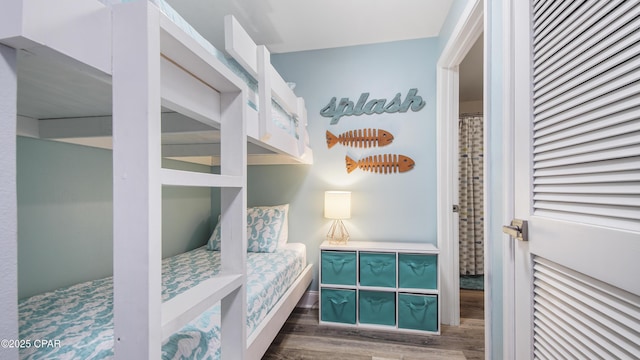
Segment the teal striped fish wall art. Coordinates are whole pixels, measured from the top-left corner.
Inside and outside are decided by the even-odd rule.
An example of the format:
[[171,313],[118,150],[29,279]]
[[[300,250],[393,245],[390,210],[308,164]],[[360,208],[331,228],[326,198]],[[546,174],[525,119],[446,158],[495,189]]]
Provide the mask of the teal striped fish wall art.
[[392,143],[394,139],[393,135],[387,131],[379,129],[374,129],[369,128],[363,129],[351,130],[336,136],[329,131],[326,131],[326,141],[329,149],[339,143],[344,146],[363,148],[376,147],[380,147],[388,145]]

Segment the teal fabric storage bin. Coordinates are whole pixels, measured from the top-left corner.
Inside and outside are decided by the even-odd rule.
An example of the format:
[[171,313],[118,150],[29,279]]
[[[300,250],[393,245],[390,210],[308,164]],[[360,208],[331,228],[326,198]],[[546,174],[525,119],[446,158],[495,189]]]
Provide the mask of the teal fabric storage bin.
[[356,295],[355,290],[346,290],[330,289],[322,288],[321,307],[321,321],[356,324]]
[[398,328],[409,329],[437,332],[438,328],[438,315],[437,296],[433,295],[421,295],[400,293],[398,296]]
[[396,303],[395,305],[396,299],[395,292],[385,292],[360,290],[359,293],[359,322],[362,323],[395,326],[396,322]]
[[437,289],[437,255],[425,254],[399,254],[399,288]]
[[360,285],[365,286],[396,287],[396,253],[391,253],[360,252]]
[[356,252],[330,251],[321,251],[321,282],[324,284],[349,285],[356,285]]

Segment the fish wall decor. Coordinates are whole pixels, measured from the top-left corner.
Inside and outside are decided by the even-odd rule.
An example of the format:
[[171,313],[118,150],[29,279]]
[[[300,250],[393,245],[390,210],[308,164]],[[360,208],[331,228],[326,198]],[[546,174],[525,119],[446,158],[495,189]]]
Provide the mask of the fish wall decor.
[[371,155],[357,161],[354,160],[348,156],[346,156],[346,169],[349,174],[357,168],[359,168],[364,171],[368,171],[383,174],[381,173],[387,174],[399,172],[399,173],[406,172],[414,168],[415,164],[414,160],[404,155],[392,154],[381,154],[377,155]]
[[350,130],[337,136],[329,131],[326,131],[326,140],[329,149],[339,143],[344,146],[348,146],[362,148],[385,146],[393,142],[394,138],[392,134],[384,130],[367,128],[367,129]]

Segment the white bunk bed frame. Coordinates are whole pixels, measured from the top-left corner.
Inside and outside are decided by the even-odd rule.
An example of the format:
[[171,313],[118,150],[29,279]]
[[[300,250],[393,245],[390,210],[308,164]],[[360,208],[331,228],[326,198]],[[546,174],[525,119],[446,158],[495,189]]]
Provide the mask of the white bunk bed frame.
[[[0,20],[0,168],[4,169],[0,181],[0,272],[0,339],[18,339],[17,264],[16,130],[17,124],[17,53],[24,50],[33,55],[70,62],[83,71],[111,75],[113,100],[114,314],[114,351],[116,359],[159,359],[162,340],[221,300],[221,359],[257,359],[262,356],[311,282],[311,264],[307,267],[247,341],[246,330],[246,210],[247,124],[246,85],[223,64],[147,1],[115,5],[109,9],[97,1],[77,0],[21,0],[4,5]],[[165,303],[161,302],[161,190],[163,185],[178,186],[217,187],[221,189],[222,274],[210,279]],[[205,124],[221,130],[220,159],[220,174],[207,174],[165,169],[161,168],[160,106],[177,111]],[[268,111],[271,93],[285,105],[295,101],[297,116],[305,116],[303,101],[281,94],[280,79],[272,80],[277,72],[269,65],[257,63],[261,89],[271,89],[268,100],[261,100],[261,111]],[[277,145],[301,157],[300,152],[310,155],[305,139],[293,145]],[[254,135],[259,138],[280,136],[267,124],[263,124]],[[0,347],[0,358],[18,359],[18,348]],[[262,47],[256,58],[268,61],[268,52]],[[228,18],[235,34],[239,32],[235,20]]]
[[[227,15],[225,19],[225,49],[246,71],[258,81],[259,107],[259,112],[249,112],[247,120],[248,126],[247,133],[250,138],[263,142],[268,142],[272,146],[285,152],[305,163],[310,163],[312,159],[312,152],[309,146],[309,137],[306,131],[307,123],[307,114],[304,99],[296,96],[270,62],[270,53],[265,45],[257,45],[233,16]],[[297,140],[293,138],[271,120],[272,108],[272,98],[300,122],[299,128],[304,130]],[[255,159],[253,163],[259,163]]]

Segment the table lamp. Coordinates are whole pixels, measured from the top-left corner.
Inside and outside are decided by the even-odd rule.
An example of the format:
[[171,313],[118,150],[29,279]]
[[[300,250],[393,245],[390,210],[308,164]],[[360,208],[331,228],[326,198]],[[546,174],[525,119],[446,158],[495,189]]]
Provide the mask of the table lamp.
[[351,197],[351,192],[347,191],[325,191],[324,212],[324,217],[330,219],[334,220],[326,237],[330,244],[346,244],[349,239],[349,235],[341,219],[350,219]]

